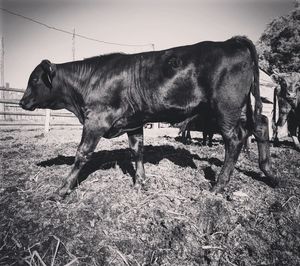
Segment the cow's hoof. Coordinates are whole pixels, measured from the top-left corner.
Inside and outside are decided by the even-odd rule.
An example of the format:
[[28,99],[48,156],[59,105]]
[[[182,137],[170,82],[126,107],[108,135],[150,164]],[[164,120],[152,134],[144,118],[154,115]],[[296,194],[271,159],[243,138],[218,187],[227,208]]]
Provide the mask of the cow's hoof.
[[138,183],[139,184],[135,184],[133,185],[134,191],[136,191],[138,193],[140,193],[142,189],[142,186]]
[[296,145],[295,148],[296,151],[300,152],[300,145]]
[[279,140],[274,140],[273,143],[273,147],[280,147],[280,143]]
[[61,187],[57,192],[57,194],[62,198],[60,199],[64,199],[67,195],[71,193],[71,190],[69,186],[67,185],[65,185]]
[[215,194],[222,193],[223,193],[225,189],[225,185],[217,184],[213,186],[210,191]]
[[150,188],[150,183],[148,182],[143,182],[141,186],[142,190],[144,191],[148,191]]
[[62,197],[57,193],[52,194],[49,198],[48,196],[48,200],[56,202],[60,202],[62,199]]
[[136,182],[135,182],[133,186],[134,186],[134,189],[138,192],[144,191],[148,191],[150,186],[151,185],[147,182],[145,181],[147,180],[140,180]]

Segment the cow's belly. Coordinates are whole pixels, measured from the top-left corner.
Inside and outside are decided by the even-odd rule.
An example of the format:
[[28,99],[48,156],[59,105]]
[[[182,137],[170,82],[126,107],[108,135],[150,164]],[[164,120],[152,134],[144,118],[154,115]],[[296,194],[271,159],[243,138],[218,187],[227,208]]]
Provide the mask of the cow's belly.
[[207,103],[201,103],[191,108],[190,106],[189,108],[181,106],[171,106],[161,109],[148,109],[148,111],[143,111],[135,114],[129,115],[124,112],[124,116],[117,119],[115,121],[108,131],[104,135],[105,138],[112,138],[117,137],[123,134],[128,132],[133,131],[143,126],[144,124],[154,122],[164,122],[173,124],[184,121],[184,120],[197,114],[207,114],[209,107]]
[[141,115],[126,115],[124,116],[119,118],[115,120],[115,121],[107,132],[105,132],[104,137],[109,139],[112,138],[117,137],[125,133],[136,130],[144,125],[144,120],[142,116],[141,118]]

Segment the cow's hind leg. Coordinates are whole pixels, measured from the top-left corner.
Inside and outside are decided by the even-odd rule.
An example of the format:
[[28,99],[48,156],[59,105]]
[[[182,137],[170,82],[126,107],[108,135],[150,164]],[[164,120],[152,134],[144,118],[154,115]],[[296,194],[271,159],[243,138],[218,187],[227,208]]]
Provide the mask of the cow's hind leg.
[[250,136],[248,137],[244,140],[243,148],[243,152],[246,152],[247,155],[250,156],[250,142],[251,144]]
[[202,133],[203,138],[202,145],[205,146],[207,145],[207,138],[208,132],[204,130]]
[[295,149],[299,151],[300,151],[300,149],[299,136],[297,136],[298,127],[297,122],[295,116],[295,114],[294,113],[288,121],[288,128],[289,134],[290,134],[294,144]]
[[191,143],[192,138],[191,137],[190,131],[191,130],[187,129],[183,131],[182,134],[182,143],[187,144]]
[[274,147],[279,147],[280,143],[278,137],[278,128],[275,123],[274,121],[272,124],[273,135],[272,138]]
[[202,134],[203,136],[203,140],[202,145],[205,146],[207,145],[207,135],[208,137],[208,146],[211,147],[213,146],[212,142],[213,140],[213,136],[214,134],[212,132],[204,130]]
[[240,153],[243,146],[245,140],[249,135],[248,131],[241,121],[238,126],[234,128],[225,130],[224,129],[222,134],[225,146],[225,158],[223,166],[217,178],[215,186],[212,189],[213,192],[218,193],[222,192],[227,184],[230,180],[230,177],[234,169],[235,165]]
[[70,173],[65,180],[63,186],[59,189],[58,194],[59,192],[59,196],[63,197],[70,193],[75,186],[78,182],[78,180],[79,174],[82,169],[86,163],[91,157],[100,139],[101,134],[97,134],[85,128],[83,128],[82,137],[76,153],[75,160],[73,167]]
[[208,146],[211,147],[213,146],[213,136],[214,134],[210,132],[209,135],[209,139]]
[[266,175],[267,179],[266,181],[272,186],[274,187],[278,184],[278,180],[277,179],[274,175],[271,170],[270,163],[270,151],[269,138],[268,119],[266,116],[262,115],[261,114],[261,118],[257,120],[254,131],[253,133],[257,141],[259,154],[259,166],[263,173]]
[[143,185],[144,185],[145,179],[145,174],[143,162],[143,127],[140,128],[134,131],[127,133],[129,142],[129,145],[132,151],[134,157],[136,169],[136,172],[134,180],[134,184],[139,183]]
[[186,131],[186,142],[184,143],[189,144],[193,143],[192,142],[192,139],[190,130],[188,128]]

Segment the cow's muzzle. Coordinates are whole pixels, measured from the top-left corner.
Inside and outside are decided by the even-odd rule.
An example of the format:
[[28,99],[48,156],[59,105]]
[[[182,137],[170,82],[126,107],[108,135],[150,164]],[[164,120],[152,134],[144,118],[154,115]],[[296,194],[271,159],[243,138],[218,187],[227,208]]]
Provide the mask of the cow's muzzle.
[[33,101],[28,101],[28,102],[24,99],[22,98],[19,103],[20,107],[24,109],[25,110],[32,111],[36,109],[35,105]]

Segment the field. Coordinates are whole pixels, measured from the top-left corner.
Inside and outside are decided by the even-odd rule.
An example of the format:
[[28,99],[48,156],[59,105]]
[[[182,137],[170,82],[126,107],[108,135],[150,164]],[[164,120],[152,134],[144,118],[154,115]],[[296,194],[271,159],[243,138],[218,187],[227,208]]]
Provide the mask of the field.
[[82,174],[84,180],[69,196],[58,202],[50,199],[56,191],[71,168],[81,132],[75,129],[65,130],[52,130],[46,137],[39,130],[0,130],[0,265],[117,265],[147,266],[169,265],[176,266],[209,265],[300,265],[300,153],[294,150],[288,142],[278,148],[270,148],[274,170],[281,180],[280,185],[274,189],[263,183],[263,176],[258,167],[256,143],[250,143],[250,153],[241,154],[229,185],[224,193],[215,195],[210,192],[211,184],[222,167],[224,152],[222,141],[216,137],[213,147],[200,146],[201,133],[193,133],[194,139],[193,144],[185,145],[175,139],[178,130],[168,128],[145,130],[145,168],[147,176],[147,190],[140,190],[132,186],[133,166],[126,136],[110,140],[101,140],[93,157]]

